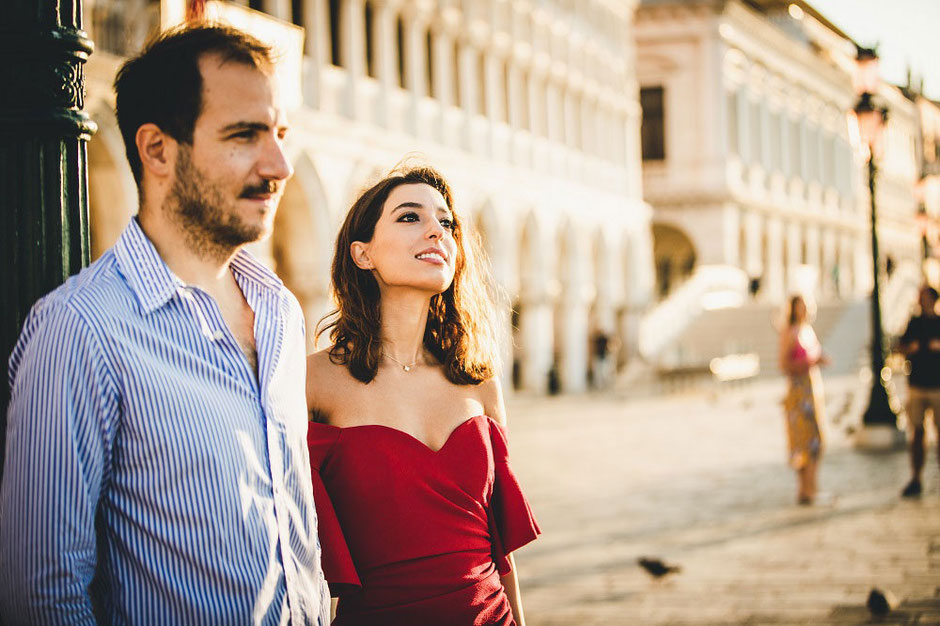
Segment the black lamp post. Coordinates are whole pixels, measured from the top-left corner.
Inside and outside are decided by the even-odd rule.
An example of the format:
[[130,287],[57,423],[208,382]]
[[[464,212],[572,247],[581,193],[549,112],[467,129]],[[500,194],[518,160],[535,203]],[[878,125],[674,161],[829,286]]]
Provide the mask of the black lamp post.
[[[873,285],[871,297],[871,316],[872,330],[871,353],[872,384],[869,402],[863,417],[863,427],[886,427],[897,431],[897,415],[891,406],[883,372],[885,368],[885,352],[880,301],[880,277],[876,201],[876,151],[888,112],[886,108],[877,104],[872,93],[866,90],[861,95],[854,109],[861,141],[868,149],[868,180],[870,196],[871,220],[871,238],[873,269]],[[860,64],[873,59],[863,58],[863,53],[860,49],[859,59]],[[873,55],[874,51],[866,51]]]
[[0,219],[0,335],[0,473],[4,448],[6,406],[8,402],[7,359],[18,336],[22,322],[33,302],[87,264],[89,256],[86,145],[96,126],[82,110],[84,97],[83,65],[94,48],[82,28],[82,0],[6,0],[0,21],[0,85]]

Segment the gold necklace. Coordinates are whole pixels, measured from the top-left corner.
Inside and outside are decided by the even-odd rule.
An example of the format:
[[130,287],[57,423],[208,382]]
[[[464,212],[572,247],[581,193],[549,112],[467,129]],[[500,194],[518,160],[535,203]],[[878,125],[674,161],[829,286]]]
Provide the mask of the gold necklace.
[[418,363],[418,359],[415,359],[412,363],[408,364],[403,363],[390,355],[383,350],[383,354],[388,358],[398,364],[403,370],[403,371],[408,372]]

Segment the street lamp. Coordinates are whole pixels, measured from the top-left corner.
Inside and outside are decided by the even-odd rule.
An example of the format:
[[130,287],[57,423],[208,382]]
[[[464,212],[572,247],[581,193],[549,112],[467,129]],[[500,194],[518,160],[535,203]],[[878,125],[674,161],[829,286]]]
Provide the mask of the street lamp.
[[[872,385],[868,405],[863,416],[863,444],[880,447],[893,446],[897,439],[897,415],[891,406],[888,391],[885,384],[889,374],[885,367],[885,355],[880,302],[879,250],[878,245],[876,199],[876,152],[888,113],[887,109],[876,102],[872,92],[876,87],[868,80],[862,79],[864,90],[854,108],[861,144],[867,148],[868,176],[871,216],[871,239],[873,270],[873,284],[871,298],[871,313],[872,331],[871,354]],[[867,74],[877,58],[873,50],[859,50],[860,73]]]

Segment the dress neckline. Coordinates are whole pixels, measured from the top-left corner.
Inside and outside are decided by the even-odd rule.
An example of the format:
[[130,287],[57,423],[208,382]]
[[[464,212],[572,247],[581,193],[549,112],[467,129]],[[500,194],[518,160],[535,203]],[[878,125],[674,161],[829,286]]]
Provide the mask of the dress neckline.
[[382,424],[365,424],[342,427],[337,426],[320,422],[312,422],[336,430],[342,434],[343,431],[349,431],[359,429],[372,429],[376,428],[393,432],[398,433],[406,438],[411,440],[432,454],[437,454],[444,450],[453,438],[455,434],[469,424],[480,418],[491,420],[490,417],[484,414],[479,414],[465,419],[452,429],[444,442],[439,448],[435,449],[428,445],[422,440],[403,430]]

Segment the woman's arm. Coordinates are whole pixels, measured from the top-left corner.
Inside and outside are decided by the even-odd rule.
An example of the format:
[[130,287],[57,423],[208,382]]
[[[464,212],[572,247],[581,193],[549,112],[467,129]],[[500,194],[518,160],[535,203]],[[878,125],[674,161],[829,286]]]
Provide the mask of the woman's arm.
[[522,601],[518,583],[516,566],[512,554],[507,556],[512,569],[510,573],[501,577],[501,581],[509,601],[513,616],[518,626],[525,626]]
[[[494,377],[482,383],[480,387],[482,395],[481,399],[485,414],[501,425],[505,427],[506,423],[506,412],[502,395],[500,379]],[[501,577],[501,581],[507,595],[514,618],[518,626],[525,626],[521,594],[518,583],[517,571],[512,554],[508,554],[507,558],[512,569],[510,573]]]

